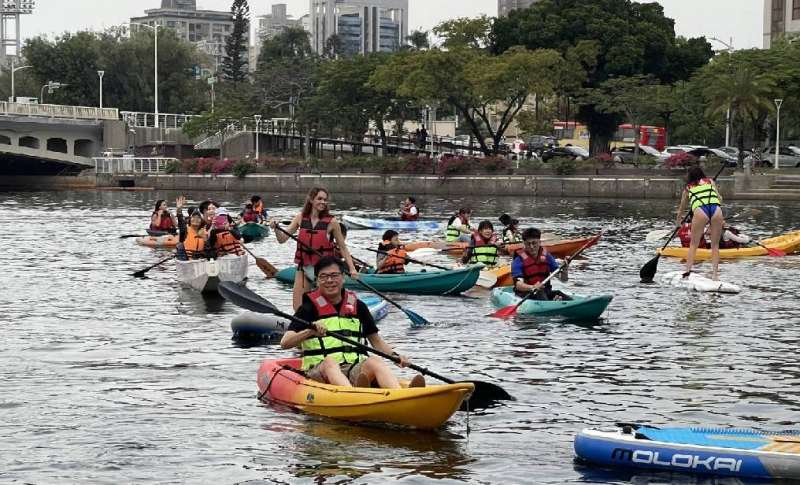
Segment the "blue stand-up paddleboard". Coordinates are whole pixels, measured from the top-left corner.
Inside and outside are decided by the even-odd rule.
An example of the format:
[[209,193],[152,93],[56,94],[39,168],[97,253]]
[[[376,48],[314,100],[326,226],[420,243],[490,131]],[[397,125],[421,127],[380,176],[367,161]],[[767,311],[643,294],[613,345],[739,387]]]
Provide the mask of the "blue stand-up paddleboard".
[[350,229],[364,229],[387,230],[389,229],[403,231],[432,230],[437,230],[442,226],[441,222],[428,220],[406,221],[390,219],[372,219],[346,215],[342,219],[346,226]]
[[744,429],[708,428],[660,428],[631,424],[625,424],[613,429],[584,429],[574,439],[574,449],[578,458],[589,463],[610,468],[631,468],[744,478],[800,478],[800,431],[789,431],[770,433]]

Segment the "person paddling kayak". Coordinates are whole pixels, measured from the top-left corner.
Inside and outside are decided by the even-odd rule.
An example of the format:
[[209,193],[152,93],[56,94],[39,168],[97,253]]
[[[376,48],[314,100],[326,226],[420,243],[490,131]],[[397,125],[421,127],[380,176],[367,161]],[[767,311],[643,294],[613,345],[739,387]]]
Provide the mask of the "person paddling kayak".
[[[552,272],[558,270],[559,266],[555,258],[541,246],[541,231],[534,228],[528,228],[522,234],[524,248],[518,251],[512,263],[511,272],[514,283],[514,288],[518,296],[524,296],[535,290],[539,290],[530,298],[536,300],[571,300],[571,297],[558,290],[553,290],[549,280],[545,286],[540,285]],[[564,265],[559,275],[559,279],[563,282],[568,281],[568,265]]]
[[[397,389],[402,386],[387,364],[379,358],[370,356],[365,352],[346,345],[336,338],[325,336],[328,330],[344,334],[385,353],[399,357],[401,368],[411,363],[408,358],[398,354],[381,337],[377,326],[366,305],[358,299],[354,293],[344,289],[344,273],[339,261],[330,255],[317,260],[314,270],[317,277],[317,289],[303,295],[302,304],[296,311],[295,316],[314,325],[314,329],[308,329],[302,325],[292,321],[280,344],[283,349],[299,347],[302,351],[302,370],[307,378],[321,382],[339,386],[371,387],[373,382],[384,389]],[[425,381],[423,375],[415,375],[409,387],[425,387]]]
[[157,201],[153,212],[151,216],[150,230],[163,231],[170,234],[176,234],[178,225],[176,217],[170,213],[166,201],[162,199]]
[[496,266],[499,258],[499,252],[497,236],[494,231],[493,225],[490,221],[486,220],[479,223],[478,230],[471,238],[470,243],[462,258],[462,263],[476,264],[481,263],[490,268]]
[[277,222],[273,220],[270,224],[279,243],[283,244],[290,239],[288,234],[293,234],[299,229],[297,248],[294,261],[297,266],[293,289],[293,307],[296,311],[302,303],[303,294],[311,290],[315,275],[314,268],[321,256],[334,256],[334,251],[337,246],[345,261],[352,278],[358,278],[358,273],[345,241],[339,222],[329,211],[329,193],[324,188],[312,188],[308,194],[302,211],[294,217],[285,232],[277,230]]
[[408,197],[403,203],[400,210],[400,217],[402,221],[415,221],[419,219],[419,211],[416,205],[416,199],[413,197]]
[[407,253],[400,242],[398,232],[391,230],[387,230],[383,235],[381,243],[379,243],[378,250],[384,253],[376,253],[376,262],[377,272],[381,274],[392,274],[405,273],[405,266]]
[[472,231],[469,220],[472,212],[470,208],[460,208],[457,214],[450,217],[446,226],[445,238],[446,242],[469,242],[472,235]]
[[712,257],[712,280],[718,281],[719,277],[720,243],[724,223],[724,219],[721,206],[722,199],[715,183],[712,179],[706,177],[701,167],[695,166],[689,169],[687,179],[687,185],[683,192],[678,210],[676,226],[680,226],[688,203],[692,212],[691,242],[687,256],[684,277],[688,277],[693,267],[697,249],[704,234],[706,225],[710,225],[710,241]]
[[522,237],[518,228],[519,224],[519,220],[513,219],[507,213],[500,216],[499,220],[504,227],[501,232],[502,238],[502,242],[504,245],[520,243],[522,242]]

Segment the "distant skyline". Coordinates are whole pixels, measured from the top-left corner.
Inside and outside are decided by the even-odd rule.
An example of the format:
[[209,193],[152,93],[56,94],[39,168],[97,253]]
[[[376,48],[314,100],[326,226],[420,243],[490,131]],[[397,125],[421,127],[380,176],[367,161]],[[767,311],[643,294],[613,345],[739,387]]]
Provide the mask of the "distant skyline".
[[[689,37],[702,36],[717,37],[728,43],[732,36],[736,48],[762,47],[763,9],[763,0],[660,0],[668,17],[675,19],[677,34]],[[145,9],[159,8],[162,0],[37,0],[34,14],[22,17],[22,36],[26,38],[44,34],[50,36],[83,30],[100,30],[127,22],[131,17],[140,16]],[[440,22],[450,18],[482,15],[497,16],[497,0],[410,0],[410,29],[428,30]],[[268,13],[273,3],[286,3],[290,14],[298,18],[308,12],[309,0],[250,1],[250,6],[253,17]],[[226,10],[230,8],[231,0],[198,0],[198,8],[213,10]],[[717,43],[713,43],[715,50],[723,47]]]

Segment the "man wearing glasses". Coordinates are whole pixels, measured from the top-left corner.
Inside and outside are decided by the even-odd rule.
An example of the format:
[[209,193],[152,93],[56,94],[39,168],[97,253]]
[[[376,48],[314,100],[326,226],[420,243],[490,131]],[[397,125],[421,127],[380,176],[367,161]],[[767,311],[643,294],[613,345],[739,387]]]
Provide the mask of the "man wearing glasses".
[[[380,388],[395,389],[402,387],[397,378],[385,362],[326,334],[328,330],[336,332],[387,353],[399,356],[402,368],[411,362],[408,358],[398,354],[379,335],[377,326],[367,306],[356,298],[356,294],[344,289],[344,276],[340,261],[330,256],[320,259],[315,266],[317,289],[303,295],[302,304],[295,313],[296,317],[312,324],[314,328],[310,329],[299,323],[292,322],[281,341],[282,348],[287,349],[298,347],[302,350],[302,369],[310,379],[339,386],[371,387],[374,381]],[[425,387],[423,375],[415,375],[409,387]]]
[[[541,246],[541,231],[532,227],[524,231],[522,235],[524,246],[517,254],[512,263],[512,276],[514,280],[516,293],[520,296],[524,296],[530,292],[537,291],[530,299],[539,300],[572,300],[569,296],[558,290],[553,290],[549,281],[543,287],[542,282],[552,273],[558,270],[559,266],[555,258]],[[559,274],[559,279],[563,282],[568,281],[568,266],[564,265]]]

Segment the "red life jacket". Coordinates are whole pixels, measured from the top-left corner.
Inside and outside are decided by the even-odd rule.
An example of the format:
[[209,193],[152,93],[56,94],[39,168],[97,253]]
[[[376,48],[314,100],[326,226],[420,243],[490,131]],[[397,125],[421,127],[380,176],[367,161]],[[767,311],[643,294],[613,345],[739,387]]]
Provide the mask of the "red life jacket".
[[335,246],[330,240],[327,230],[329,224],[334,217],[328,216],[319,220],[315,227],[312,227],[310,217],[304,217],[301,222],[298,237],[298,243],[295,255],[295,263],[304,266],[315,265],[321,257],[316,254],[314,250],[320,253],[324,256],[333,256]]
[[160,219],[160,223],[157,227],[151,224],[151,230],[158,230],[168,232],[174,231],[175,226],[174,225],[171,216],[167,213],[162,215]]
[[242,218],[243,222],[258,222],[259,217],[258,217],[257,213],[253,212],[249,213],[245,212]]
[[323,319],[336,316],[357,318],[357,297],[355,293],[345,289],[343,302],[338,313],[333,304],[330,303],[327,298],[321,294],[321,290],[317,289],[308,293],[308,297],[314,306],[318,315],[317,320]]
[[243,254],[239,241],[228,231],[216,232],[215,239],[215,246],[214,248],[217,252],[217,256],[222,256],[226,254],[235,254],[239,255]]
[[419,213],[418,208],[416,214],[411,214],[411,208],[416,208],[415,204],[405,204],[402,210],[401,216],[401,220],[406,221],[416,221],[419,217]]
[[541,247],[537,257],[530,256],[524,249],[517,252],[517,256],[522,258],[523,268],[523,278],[525,283],[529,285],[534,285],[539,283],[546,279],[550,274],[550,268],[547,259],[547,252]]
[[682,247],[690,247],[691,241],[691,223],[683,223],[681,227],[677,234],[681,242]]

